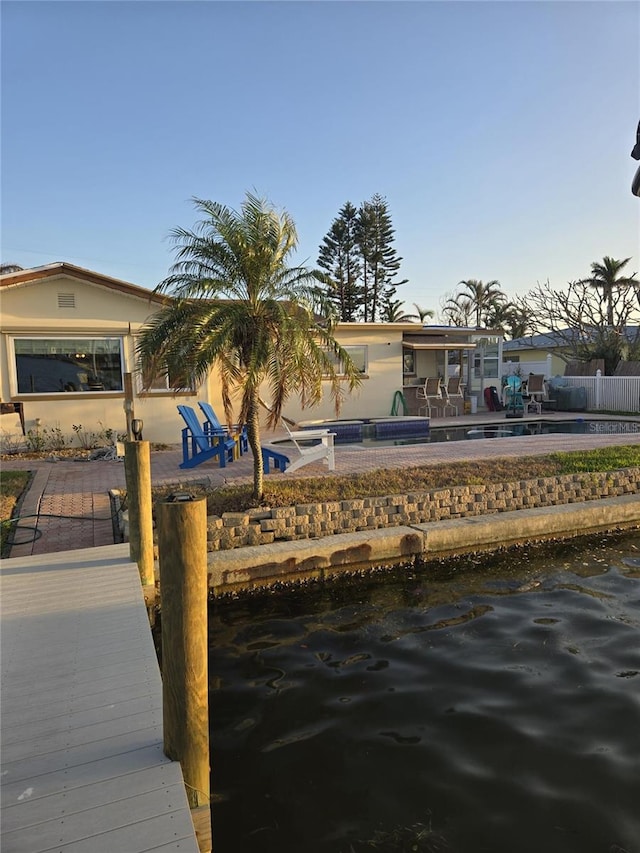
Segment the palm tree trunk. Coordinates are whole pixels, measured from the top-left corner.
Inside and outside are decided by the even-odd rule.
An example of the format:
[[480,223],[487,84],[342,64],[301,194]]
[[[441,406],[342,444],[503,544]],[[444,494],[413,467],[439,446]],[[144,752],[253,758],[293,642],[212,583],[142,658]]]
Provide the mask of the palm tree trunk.
[[248,441],[252,451],[254,460],[253,471],[253,498],[258,501],[262,500],[263,494],[263,478],[264,474],[263,461],[261,452],[259,410],[258,394],[254,391],[249,409],[247,421],[247,433]]

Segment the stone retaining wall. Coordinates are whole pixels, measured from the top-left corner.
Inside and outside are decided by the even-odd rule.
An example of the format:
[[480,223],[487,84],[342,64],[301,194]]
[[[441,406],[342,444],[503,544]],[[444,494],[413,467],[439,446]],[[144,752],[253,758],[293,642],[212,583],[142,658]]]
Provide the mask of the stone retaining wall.
[[349,533],[524,509],[553,506],[632,494],[640,492],[640,466],[611,472],[583,473],[497,484],[460,486],[436,489],[426,492],[328,502],[229,513],[208,518],[208,551],[217,551],[276,542],[300,540],[338,534]]

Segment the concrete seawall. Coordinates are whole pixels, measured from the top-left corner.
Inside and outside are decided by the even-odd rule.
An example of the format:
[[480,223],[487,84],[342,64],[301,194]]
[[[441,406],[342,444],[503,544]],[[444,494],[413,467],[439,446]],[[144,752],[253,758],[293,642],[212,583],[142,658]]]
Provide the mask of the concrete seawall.
[[324,579],[344,573],[419,561],[427,561],[467,552],[490,552],[506,547],[551,539],[565,539],[597,532],[640,527],[640,494],[630,494],[619,497],[433,522],[333,535],[320,538],[266,544],[208,553],[209,588],[216,595],[311,579]]

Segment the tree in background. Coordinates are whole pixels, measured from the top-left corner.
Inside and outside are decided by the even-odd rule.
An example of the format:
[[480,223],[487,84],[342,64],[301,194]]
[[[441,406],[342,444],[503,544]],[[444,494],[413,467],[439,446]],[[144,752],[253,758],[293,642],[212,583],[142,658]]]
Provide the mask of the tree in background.
[[458,294],[445,296],[441,303],[441,315],[444,322],[448,325],[460,327],[471,327],[474,315],[474,306],[470,297]]
[[4,264],[0,264],[0,274],[2,275],[20,271],[24,269],[19,265],[11,263],[6,263]]
[[608,325],[613,328],[615,324],[615,316],[617,308],[624,300],[629,291],[638,292],[639,283],[636,278],[636,272],[629,276],[618,275],[631,259],[617,260],[606,255],[601,262],[592,262],[591,267],[591,276],[580,282],[601,291],[601,302],[606,305],[606,315]]
[[351,203],[347,202],[340,211],[319,249],[318,265],[328,273],[327,295],[334,298],[338,306],[340,319],[349,322],[360,320],[367,322],[376,322],[393,312],[392,306],[397,288],[408,280],[394,281],[402,259],[393,247],[394,233],[386,201],[381,195],[376,194],[356,211]]
[[416,303],[413,303],[413,305],[416,310],[416,314],[411,316],[415,316],[419,321],[421,325],[424,325],[426,319],[431,319],[435,316],[435,312],[431,309],[427,309],[420,306]]
[[[640,359],[640,338],[638,300],[640,284],[635,275],[621,278],[617,274],[627,262],[605,258],[603,263],[592,263],[592,277],[568,283],[566,290],[554,290],[548,282],[538,285],[527,294],[526,301],[535,320],[535,331],[553,333],[560,347],[566,349],[566,355],[559,354],[567,362],[572,360],[588,362],[594,359],[605,359],[605,375],[612,375],[621,358]],[[607,284],[602,283],[605,271]],[[600,284],[594,284],[595,279],[602,280]]]
[[319,249],[318,264],[327,274],[326,297],[335,304],[339,320],[346,322],[354,322],[361,302],[359,279],[361,270],[359,249],[357,245],[356,231],[358,226],[358,212],[354,205],[347,201],[340,210],[338,216],[333,222]]
[[365,274],[363,289],[362,318],[365,322],[376,322],[384,314],[389,303],[394,299],[397,288],[408,281],[407,279],[397,282],[393,281],[400,267],[402,259],[397,253],[393,244],[395,231],[392,226],[391,218],[386,201],[380,194],[375,194],[369,202],[364,202],[360,209],[357,236]]
[[502,300],[495,303],[488,312],[485,319],[489,328],[496,329],[502,329],[507,339],[514,339],[524,337],[534,329],[534,320],[532,311],[525,301],[516,297],[515,301]]
[[462,289],[455,298],[471,302],[476,328],[480,328],[484,325],[488,325],[487,319],[498,304],[506,302],[506,295],[501,291],[500,284],[497,280],[491,280],[485,284],[482,280],[470,279],[459,282]]
[[278,213],[264,200],[247,193],[239,212],[212,201],[193,199],[201,218],[193,231],[178,228],[170,232],[178,254],[169,276],[154,289],[175,297],[146,323],[138,340],[137,351],[146,387],[158,376],[166,376],[174,391],[205,381],[214,365],[218,370],[222,399],[228,424],[235,421],[231,395],[240,394],[239,420],[246,425],[254,460],[253,497],[258,502],[263,494],[263,466],[260,445],[260,391],[265,385],[270,395],[268,426],[275,427],[290,396],[298,393],[303,408],[319,403],[327,381],[337,414],[346,388],[351,391],[360,385],[360,375],[348,354],[333,337],[333,318],[318,318],[314,289],[323,274],[287,264],[298,243],[294,222],[286,212]]
[[400,300],[393,300],[387,304],[386,308],[381,317],[381,321],[387,323],[413,322],[417,319],[416,315],[408,314],[404,311],[404,302]]

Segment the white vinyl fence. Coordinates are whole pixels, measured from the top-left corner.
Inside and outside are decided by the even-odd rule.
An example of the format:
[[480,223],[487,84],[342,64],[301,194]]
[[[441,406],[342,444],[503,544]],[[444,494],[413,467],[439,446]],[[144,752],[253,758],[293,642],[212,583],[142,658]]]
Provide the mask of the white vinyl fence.
[[616,412],[640,412],[640,377],[620,377],[602,376],[598,370],[596,377],[564,376],[563,380],[565,384],[572,386],[585,387],[587,391],[587,409],[593,411],[602,410]]

